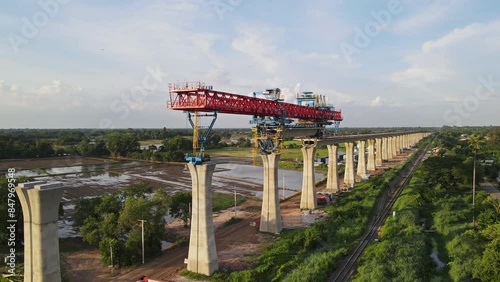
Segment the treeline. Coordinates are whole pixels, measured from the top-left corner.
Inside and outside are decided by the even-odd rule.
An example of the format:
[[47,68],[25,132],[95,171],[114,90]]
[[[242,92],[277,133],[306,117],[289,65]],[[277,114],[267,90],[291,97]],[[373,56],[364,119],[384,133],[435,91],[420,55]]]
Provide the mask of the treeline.
[[[90,156],[100,156],[127,157],[146,160],[161,161],[183,161],[185,153],[192,151],[192,141],[188,138],[192,137],[192,130],[182,129],[171,130],[164,128],[162,129],[138,129],[116,130],[92,130],[88,129],[76,130],[4,130],[0,132],[0,159],[57,157],[69,155]],[[222,139],[229,139],[236,130],[223,129],[214,131],[209,137],[206,143],[206,149],[228,146]],[[139,140],[161,140],[162,145],[154,145],[141,149]]]

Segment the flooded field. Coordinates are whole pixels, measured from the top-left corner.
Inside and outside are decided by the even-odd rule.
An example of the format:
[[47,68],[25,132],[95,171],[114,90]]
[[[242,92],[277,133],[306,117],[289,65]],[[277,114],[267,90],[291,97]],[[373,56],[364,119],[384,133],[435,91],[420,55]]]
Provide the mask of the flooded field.
[[[171,193],[178,191],[187,191],[191,189],[191,177],[185,164],[171,164],[153,163],[131,160],[120,161],[108,159],[66,158],[67,159],[16,161],[0,161],[0,171],[5,173],[9,167],[15,167],[17,176],[28,176],[38,180],[50,182],[55,181],[62,182],[65,187],[63,206],[65,211],[68,216],[59,222],[61,237],[69,237],[78,235],[72,229],[69,215],[73,214],[76,200],[81,197],[94,197],[115,191],[125,186],[142,181],[148,182],[155,188],[163,189]],[[231,193],[258,198],[262,198],[263,168],[251,165],[237,158],[220,157],[212,159],[216,164],[216,169],[212,181],[212,187],[215,192]],[[289,195],[301,189],[302,183],[302,171],[279,170],[279,193],[280,197]],[[315,179],[320,180],[325,176],[318,172]]]

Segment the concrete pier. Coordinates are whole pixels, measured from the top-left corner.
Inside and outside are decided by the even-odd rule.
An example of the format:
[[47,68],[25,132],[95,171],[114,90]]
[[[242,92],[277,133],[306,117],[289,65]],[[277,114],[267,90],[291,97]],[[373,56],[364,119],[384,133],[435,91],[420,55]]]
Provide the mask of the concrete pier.
[[375,164],[376,162],[376,167],[379,167],[383,165],[382,150],[382,138],[376,138],[376,157]]
[[373,172],[376,170],[375,159],[375,140],[373,139],[369,139],[367,140],[368,144],[368,148],[367,165],[367,171]]
[[382,157],[383,161],[388,161],[388,137],[384,137],[383,139],[382,137],[383,142],[381,147],[382,151]]
[[357,171],[356,175],[360,177],[362,179],[360,180],[368,179],[368,176],[366,172],[366,166],[365,147],[365,142],[364,140],[360,140],[359,142],[358,140],[358,156]]
[[302,148],[301,148],[303,156],[303,173],[302,192],[301,196],[300,209],[316,209],[317,207],[316,193],[314,164],[316,149],[316,144],[303,144]]
[[331,145],[327,145],[328,153],[328,170],[327,181],[325,190],[329,192],[336,193],[340,191],[340,186],[339,182],[337,162],[338,148],[338,144],[329,144]]
[[191,226],[189,248],[187,268],[190,271],[210,276],[218,269],[217,255],[214,232],[212,209],[212,191],[211,187],[212,177],[215,167],[215,163],[208,162],[200,165],[195,165],[191,163],[187,163],[192,179],[192,209]]
[[393,147],[393,139],[392,137],[388,137],[387,140],[387,155],[388,161],[392,161],[393,159],[393,152],[394,154]]
[[354,166],[354,143],[352,142],[345,142],[346,152],[345,170],[344,177],[344,186],[347,188],[353,188],[354,186],[355,181]]
[[59,246],[58,223],[58,212],[61,199],[64,190],[62,183],[27,182],[29,183],[21,183],[16,189],[23,210],[25,233],[24,238],[25,258],[24,281],[37,282],[57,282],[61,281]]
[[282,226],[278,190],[278,166],[280,155],[274,154],[260,154],[263,162],[264,174],[263,193],[260,226],[260,232],[280,233],[282,229]]
[[399,154],[398,149],[398,138],[399,137],[396,136],[392,137],[392,156],[395,157]]

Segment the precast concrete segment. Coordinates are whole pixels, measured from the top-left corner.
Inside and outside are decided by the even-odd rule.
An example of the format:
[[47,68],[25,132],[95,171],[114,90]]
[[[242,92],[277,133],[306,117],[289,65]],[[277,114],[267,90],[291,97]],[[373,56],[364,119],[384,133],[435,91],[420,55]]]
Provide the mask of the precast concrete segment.
[[375,140],[373,139],[368,139],[368,149],[367,170],[371,172],[375,171],[376,170],[375,161],[375,147],[374,149],[375,144]]
[[190,237],[188,258],[187,269],[193,272],[203,274],[209,276],[213,274],[218,268],[217,256],[214,231],[212,209],[212,191],[211,187],[212,177],[215,167],[215,163],[207,162],[200,165],[195,165],[191,163],[187,163],[192,179],[192,209]]
[[354,143],[352,142],[347,142],[345,143],[346,151],[346,159],[345,166],[344,181],[344,185],[348,188],[353,188],[354,186],[355,181],[354,168]]
[[383,162],[382,153],[382,138],[376,138],[376,157],[375,164],[376,162],[376,167],[382,166]]
[[260,154],[263,162],[264,174],[263,193],[260,226],[260,232],[267,232],[276,234],[281,232],[282,228],[278,190],[278,166],[280,155],[274,154]]
[[366,172],[366,166],[365,147],[365,141],[363,140],[359,141],[358,142],[358,155],[357,172],[356,174],[362,179],[367,179],[368,177],[367,173]]
[[339,182],[337,162],[338,150],[338,145],[336,144],[329,144],[331,145],[327,145],[328,153],[328,171],[326,187],[325,191],[336,193],[339,191],[340,187]]
[[32,268],[33,264],[32,247],[31,243],[32,239],[31,222],[31,208],[27,190],[32,188],[36,185],[44,184],[46,182],[39,181],[30,182],[20,183],[16,189],[17,194],[23,211],[24,240],[24,282],[33,282],[33,272]]
[[23,210],[23,214],[26,213],[25,224],[27,219],[29,221],[28,236],[25,233],[25,255],[30,257],[24,261],[28,263],[28,268],[25,269],[25,281],[34,281],[47,282],[51,281],[60,282],[61,280],[58,227],[58,212],[64,186],[60,183],[48,183],[48,184],[37,182],[39,183],[22,183],[16,188]]
[[315,180],[314,161],[316,150],[316,144],[312,144],[308,145],[304,144],[301,149],[303,156],[303,176],[302,191],[301,196],[300,209],[316,209],[317,207],[316,193]]
[[389,160],[388,159],[388,139],[389,138],[385,137],[381,139],[384,141],[383,142],[381,147],[382,151],[382,159],[385,161]]

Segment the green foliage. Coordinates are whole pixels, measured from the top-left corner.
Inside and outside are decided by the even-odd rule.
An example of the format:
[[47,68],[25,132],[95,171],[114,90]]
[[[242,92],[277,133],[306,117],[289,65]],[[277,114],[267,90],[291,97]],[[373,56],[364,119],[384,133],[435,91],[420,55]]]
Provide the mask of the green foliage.
[[192,196],[191,192],[187,192],[179,191],[174,194],[171,199],[170,203],[170,207],[169,214],[173,217],[182,219],[186,228],[188,225],[190,214],[190,205],[192,201]]
[[121,133],[116,131],[110,133],[105,137],[106,141],[106,146],[109,151],[113,157],[127,156],[128,153],[140,151],[140,147],[137,136],[133,132]]
[[[214,212],[224,210],[229,208],[234,207],[235,203],[233,194],[216,193],[212,193],[212,208]],[[246,200],[245,197],[237,195],[236,198],[236,205],[240,205],[241,204]]]
[[167,213],[170,198],[164,190],[158,190],[150,197],[146,196],[152,191],[151,187],[144,183],[140,183],[127,187],[118,193],[107,194],[100,198],[90,199],[82,199],[77,203],[75,215],[75,225],[79,226],[83,240],[94,245],[98,245],[104,263],[110,264],[111,244],[113,251],[113,264],[120,266],[128,266],[139,262],[141,258],[141,225],[139,221],[144,219],[145,257],[154,257],[161,253],[161,242],[165,234],[165,221],[164,217]]
[[429,255],[431,251],[431,246],[429,238],[424,234],[419,224],[419,210],[422,206],[418,192],[418,187],[422,182],[414,178],[398,199],[393,208],[396,212],[396,216],[388,218],[382,227],[381,242],[369,246],[365,251],[359,261],[358,273],[353,281],[430,281],[434,264],[429,259]]
[[432,185],[441,185],[444,189],[458,190],[460,186],[472,184],[472,167],[470,163],[466,162],[465,158],[461,156],[447,156],[440,157],[431,157],[424,161],[416,174],[420,179],[424,179]]

